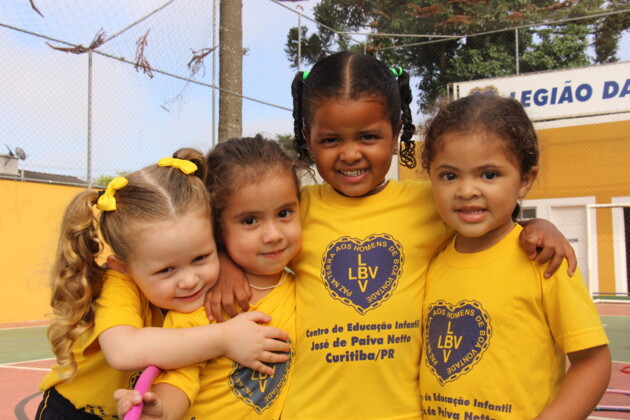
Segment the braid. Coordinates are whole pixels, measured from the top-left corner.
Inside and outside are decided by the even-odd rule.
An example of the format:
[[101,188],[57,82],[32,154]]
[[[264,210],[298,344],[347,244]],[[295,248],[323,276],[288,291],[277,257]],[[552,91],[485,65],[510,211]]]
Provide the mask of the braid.
[[409,74],[403,70],[401,75],[397,77],[400,92],[402,113],[401,117],[403,124],[401,138],[401,146],[399,154],[399,158],[402,165],[408,168],[415,168],[416,164],[415,149],[415,143],[412,137],[415,132],[415,126],[412,122],[412,114],[410,106],[412,99],[412,92],[409,84],[410,78]]
[[71,378],[76,372],[76,362],[71,349],[78,337],[93,327],[96,303],[96,299],[100,294],[103,285],[105,269],[96,262],[102,248],[101,242],[98,237],[98,230],[92,207],[96,202],[98,194],[94,191],[85,191],[77,196],[68,207],[65,213],[61,228],[61,233],[51,279],[52,296],[51,301],[54,317],[50,324],[47,333],[53,352],[56,356],[62,377]]
[[302,97],[304,80],[303,82],[303,76],[304,72],[298,72],[293,81],[291,86],[291,90],[293,101],[294,137],[295,135],[294,146],[299,161],[312,164],[310,155],[303,132]]

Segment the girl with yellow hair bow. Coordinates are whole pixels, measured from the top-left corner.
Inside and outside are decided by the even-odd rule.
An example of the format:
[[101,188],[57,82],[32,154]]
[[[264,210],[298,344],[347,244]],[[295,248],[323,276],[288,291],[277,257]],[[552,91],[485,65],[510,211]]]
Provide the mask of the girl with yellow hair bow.
[[[52,272],[52,306],[54,317],[49,327],[48,336],[58,363],[39,385],[44,394],[35,418],[43,420],[71,418],[77,419],[116,418],[116,405],[112,395],[116,388],[132,388],[139,372],[150,364],[165,369],[177,368],[221,356],[225,356],[264,374],[272,374],[273,370],[265,364],[284,361],[287,356],[272,352],[289,350],[286,343],[274,339],[285,339],[287,334],[275,328],[260,325],[270,318],[259,312],[244,314],[225,324],[176,329],[161,328],[164,315],[169,310],[188,314],[202,307],[206,293],[215,283],[220,268],[214,240],[210,201],[204,182],[207,172],[207,164],[202,154],[192,149],[181,149],[171,158],[164,158],[157,164],[112,180],[106,189],[100,193],[90,190],[79,193],[67,207],[63,219],[57,254]],[[111,254],[103,254],[106,244]]]

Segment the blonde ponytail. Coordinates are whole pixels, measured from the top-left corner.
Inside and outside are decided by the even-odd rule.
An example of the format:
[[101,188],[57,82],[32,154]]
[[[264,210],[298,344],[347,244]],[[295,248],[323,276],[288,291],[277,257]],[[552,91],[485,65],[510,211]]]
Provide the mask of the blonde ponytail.
[[92,209],[97,199],[97,193],[93,191],[85,191],[76,196],[65,211],[61,227],[61,232],[51,278],[51,287],[52,291],[51,302],[54,317],[48,329],[48,337],[60,368],[60,375],[65,379],[73,377],[76,372],[76,364],[72,350],[74,344],[78,337],[94,326],[95,302],[103,286],[105,269],[100,266],[97,260],[103,248],[98,235],[98,225]]

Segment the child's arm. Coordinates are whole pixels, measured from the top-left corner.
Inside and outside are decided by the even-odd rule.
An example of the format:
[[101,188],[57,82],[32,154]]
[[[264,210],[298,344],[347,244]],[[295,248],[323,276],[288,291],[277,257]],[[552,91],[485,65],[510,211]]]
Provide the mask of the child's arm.
[[573,276],[577,266],[577,261],[575,253],[572,247],[566,238],[556,227],[553,223],[543,219],[532,219],[524,221],[518,221],[524,227],[519,238],[521,247],[531,260],[535,260],[539,264],[543,264],[549,261],[549,264],[544,274],[545,278],[549,278],[560,266],[565,257],[568,263],[568,275]]
[[224,321],[223,311],[233,318],[240,312],[234,305],[235,300],[243,311],[247,311],[249,307],[249,299],[251,298],[252,292],[242,269],[232,261],[230,257],[222,251],[219,255],[220,263],[220,271],[219,278],[216,284],[206,296],[205,305],[209,320],[216,319],[219,323]]
[[160,383],[153,386],[153,390],[142,395],[138,391],[123,389],[119,389],[114,392],[114,398],[117,403],[117,410],[119,418],[123,419],[126,413],[131,410],[132,406],[144,401],[144,403],[141,420],[177,420],[182,418],[189,406],[189,402],[184,392],[172,385],[165,383]]
[[185,328],[158,328],[154,327],[138,328],[123,325],[110,328],[102,332],[99,337],[100,346],[110,366],[120,370],[140,370],[152,364],[163,369],[175,369],[221,356],[225,356],[247,367],[268,375],[273,375],[274,370],[264,363],[276,363],[286,361],[287,355],[274,352],[290,352],[290,346],[286,341],[289,334],[274,327],[258,325],[271,321],[270,317],[260,312],[248,312],[231,319],[224,323]]
[[610,380],[611,368],[611,356],[607,344],[585,350],[569,353],[570,366],[562,383],[558,394],[552,403],[537,416],[534,420],[553,420],[557,419],[570,420],[579,420],[586,419],[591,413],[603,395]]

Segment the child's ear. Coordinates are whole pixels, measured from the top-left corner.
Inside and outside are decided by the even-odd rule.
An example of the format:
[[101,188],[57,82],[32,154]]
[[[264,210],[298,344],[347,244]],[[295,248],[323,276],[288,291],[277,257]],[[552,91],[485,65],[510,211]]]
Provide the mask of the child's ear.
[[113,255],[111,255],[107,257],[107,262],[110,268],[114,270],[124,274],[128,276],[130,275],[126,264],[121,260],[117,257]]
[[522,175],[521,180],[521,184],[519,190],[519,198],[521,199],[525,197],[531,188],[538,175],[538,167],[534,166],[526,173]]

